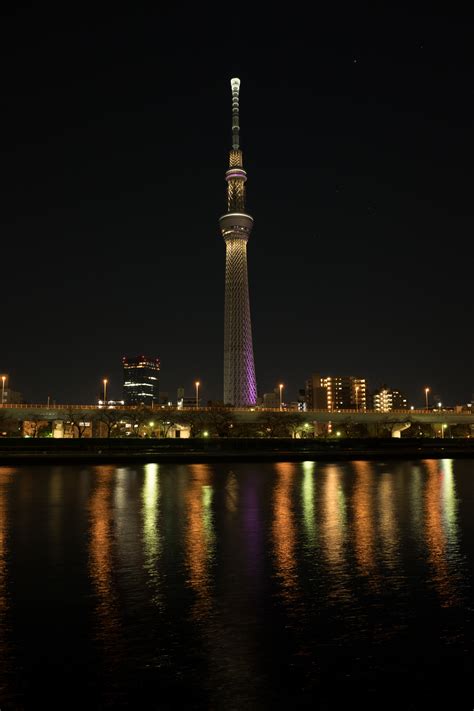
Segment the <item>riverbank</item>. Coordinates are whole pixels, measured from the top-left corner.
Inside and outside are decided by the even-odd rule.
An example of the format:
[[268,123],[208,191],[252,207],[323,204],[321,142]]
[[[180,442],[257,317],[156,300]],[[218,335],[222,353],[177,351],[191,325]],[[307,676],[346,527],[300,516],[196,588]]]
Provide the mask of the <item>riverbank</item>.
[[307,439],[283,439],[277,438],[259,439],[158,439],[36,439],[0,439],[0,465],[27,462],[34,463],[67,462],[108,463],[152,462],[267,461],[302,461],[309,460],[330,461],[360,459],[411,459],[440,458],[474,458],[474,440],[470,439]]

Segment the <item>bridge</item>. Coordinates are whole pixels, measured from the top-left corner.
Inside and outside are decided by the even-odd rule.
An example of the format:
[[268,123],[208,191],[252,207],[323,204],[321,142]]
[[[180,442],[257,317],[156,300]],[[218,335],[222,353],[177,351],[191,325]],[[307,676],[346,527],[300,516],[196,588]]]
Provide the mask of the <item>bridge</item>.
[[[400,425],[400,430],[416,423],[430,425],[448,426],[461,424],[474,425],[474,413],[464,410],[455,411],[442,409],[408,409],[392,411],[387,413],[371,410],[353,409],[333,411],[323,410],[300,410],[256,407],[246,408],[204,407],[185,407],[179,410],[175,407],[156,405],[146,410],[150,415],[169,412],[170,416],[177,412],[182,418],[186,413],[203,414],[216,412],[232,414],[237,422],[254,423],[258,421],[267,413],[288,418],[292,415],[298,415],[302,422],[313,426],[317,423],[322,425],[330,423],[334,426],[352,424],[377,425]],[[102,412],[109,410],[116,410],[129,414],[143,410],[141,406],[103,405],[55,404],[51,406],[43,404],[0,404],[0,418],[23,422],[33,418],[49,422],[67,419],[68,414],[92,418]]]

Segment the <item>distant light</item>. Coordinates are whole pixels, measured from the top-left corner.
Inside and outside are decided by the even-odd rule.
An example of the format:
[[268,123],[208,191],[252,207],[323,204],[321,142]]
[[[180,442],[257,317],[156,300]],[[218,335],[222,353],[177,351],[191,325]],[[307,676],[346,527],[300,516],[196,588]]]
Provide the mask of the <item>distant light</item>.
[[209,435],[208,431],[204,431],[203,434],[204,437],[208,437]]
[[414,410],[414,406],[412,404],[410,407],[411,410]]
[[442,407],[442,403],[440,402],[438,402],[438,408],[441,408]]
[[152,420],[150,423],[149,421],[149,426],[153,427],[154,426],[154,422]]
[[339,431],[337,431],[336,434],[337,436],[341,436],[341,432]]

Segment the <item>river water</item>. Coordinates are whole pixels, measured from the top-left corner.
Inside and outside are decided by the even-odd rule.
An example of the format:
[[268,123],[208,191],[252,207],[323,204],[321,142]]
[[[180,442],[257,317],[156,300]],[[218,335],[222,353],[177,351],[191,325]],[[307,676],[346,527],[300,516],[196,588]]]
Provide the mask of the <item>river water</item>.
[[133,466],[0,466],[0,708],[194,708],[198,709],[351,708],[363,703],[365,708],[472,708],[474,487],[474,460],[443,460],[411,462],[149,464]]

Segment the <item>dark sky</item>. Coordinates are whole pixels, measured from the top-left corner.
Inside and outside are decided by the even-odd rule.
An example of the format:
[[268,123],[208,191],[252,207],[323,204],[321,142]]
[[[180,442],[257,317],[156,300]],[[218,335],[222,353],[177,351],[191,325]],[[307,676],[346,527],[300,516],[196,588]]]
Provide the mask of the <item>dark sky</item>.
[[473,16],[354,11],[306,16],[300,5],[279,15],[274,6],[260,20],[255,11],[228,4],[217,14],[205,14],[205,4],[177,5],[176,10],[101,14],[70,3],[62,15],[35,4],[4,13],[0,25],[1,52],[2,276],[0,368],[28,401],[92,402],[96,398],[102,377],[110,378],[109,397],[121,397],[121,356],[144,353],[161,357],[163,389],[174,398],[180,384],[192,396],[194,379],[200,378],[202,399],[222,398],[224,247],[217,221],[226,208],[224,176],[231,135],[231,76],[241,77],[241,138],[248,177],[247,205],[256,222],[249,246],[250,289],[258,389],[261,394],[284,382],[290,400],[311,373],[364,375],[372,388],[384,383],[406,390],[412,403],[422,405],[425,385],[446,403],[467,402],[473,393],[473,272],[471,249],[473,230]]

